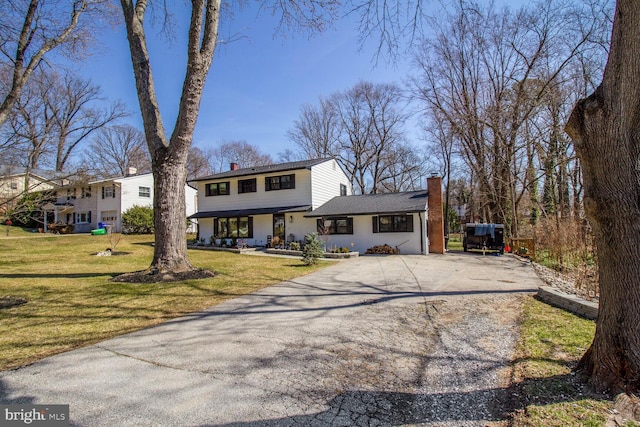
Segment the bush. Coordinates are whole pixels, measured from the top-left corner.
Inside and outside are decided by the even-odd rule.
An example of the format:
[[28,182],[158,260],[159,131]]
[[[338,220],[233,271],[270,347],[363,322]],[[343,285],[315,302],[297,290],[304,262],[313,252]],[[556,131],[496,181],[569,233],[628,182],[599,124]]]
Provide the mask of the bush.
[[153,207],[133,206],[122,214],[123,234],[151,234],[154,232]]
[[324,250],[324,243],[318,238],[317,233],[306,234],[304,241],[303,253],[302,257],[303,261],[306,265],[311,265],[316,264],[319,258],[323,256]]
[[300,243],[296,242],[291,242],[289,245],[289,250],[299,251],[300,249]]

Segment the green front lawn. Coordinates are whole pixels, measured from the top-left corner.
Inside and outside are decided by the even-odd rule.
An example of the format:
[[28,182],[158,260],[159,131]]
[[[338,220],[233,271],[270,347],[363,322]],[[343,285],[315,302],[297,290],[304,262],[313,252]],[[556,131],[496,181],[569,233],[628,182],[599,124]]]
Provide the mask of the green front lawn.
[[[519,346],[517,352],[514,370],[514,381],[513,392],[521,401],[522,408],[514,414],[513,427],[545,427],[552,426],[563,427],[604,426],[613,408],[613,403],[608,396],[593,392],[587,384],[586,379],[579,374],[572,371],[592,341],[595,331],[595,322],[581,318],[565,311],[548,305],[536,300],[532,297],[527,297],[525,301]],[[634,427],[640,424],[629,422],[624,427]]]
[[47,356],[90,344],[212,306],[226,300],[279,282],[312,272],[328,264],[322,262],[316,266],[304,266],[301,261],[271,257],[262,257],[210,251],[188,251],[192,265],[217,272],[214,278],[159,284],[115,283],[109,280],[115,275],[144,269],[149,266],[153,253],[153,236],[123,236],[114,250],[122,255],[98,257],[96,253],[113,245],[108,236],[31,234],[12,227],[9,239],[4,232],[0,238],[0,297],[14,297],[27,299],[27,304],[0,308],[0,371],[29,363]]

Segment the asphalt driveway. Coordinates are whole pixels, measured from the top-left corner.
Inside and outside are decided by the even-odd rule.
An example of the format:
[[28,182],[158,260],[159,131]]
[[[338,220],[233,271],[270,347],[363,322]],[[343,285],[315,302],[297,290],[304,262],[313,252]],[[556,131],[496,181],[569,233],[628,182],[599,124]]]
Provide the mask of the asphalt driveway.
[[327,425],[484,425],[488,422],[500,422],[502,415],[497,402],[508,378],[508,365],[515,343],[522,295],[535,292],[541,283],[530,266],[510,256],[483,256],[464,254],[418,256],[369,256],[343,261],[315,273],[226,302],[208,310],[50,358],[16,370],[0,372],[0,403],[69,404],[72,426],[185,426],[226,425],[249,426]]

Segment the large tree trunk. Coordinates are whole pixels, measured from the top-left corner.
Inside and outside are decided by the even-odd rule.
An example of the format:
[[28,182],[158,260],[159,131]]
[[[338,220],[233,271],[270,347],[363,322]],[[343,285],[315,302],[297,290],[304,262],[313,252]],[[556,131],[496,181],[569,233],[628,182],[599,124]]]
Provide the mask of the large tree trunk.
[[616,5],[610,53],[602,83],[595,93],[577,104],[565,128],[575,142],[583,169],[586,213],[592,227],[598,251],[600,284],[600,309],[593,343],[578,365],[587,372],[598,389],[614,392],[638,393],[640,383],[640,54],[640,0],[619,0]]
[[178,164],[174,162],[162,161],[153,169],[154,183],[154,218],[155,236],[154,257],[151,267],[159,272],[179,272],[188,271],[193,269],[187,257],[185,189],[186,175],[186,164]]

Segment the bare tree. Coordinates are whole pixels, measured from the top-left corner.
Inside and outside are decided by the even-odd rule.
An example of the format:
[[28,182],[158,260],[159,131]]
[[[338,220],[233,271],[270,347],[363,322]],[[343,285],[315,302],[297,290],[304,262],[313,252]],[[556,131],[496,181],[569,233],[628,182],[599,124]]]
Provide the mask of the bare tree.
[[[468,2],[461,2],[453,13],[443,20],[445,26],[432,20],[432,24],[438,31],[437,36],[427,41],[416,59],[423,77],[414,83],[419,97],[429,115],[437,114],[439,118],[448,121],[460,146],[461,153],[476,180],[481,203],[480,214],[485,221],[506,223],[509,233],[517,236],[520,222],[521,203],[534,183],[529,181],[535,177],[526,171],[531,165],[531,140],[527,138],[528,127],[540,120],[540,110],[556,87],[572,70],[571,66],[593,50],[592,38],[599,36],[603,31],[602,19],[593,18],[589,10],[581,5],[569,5],[548,0],[513,13],[507,8],[500,11]],[[560,143],[556,125],[545,137]],[[560,117],[556,107],[555,122]],[[557,149],[554,154],[562,154]]]
[[13,113],[5,124],[6,139],[8,143],[5,149],[14,153],[15,158],[19,160],[22,166],[31,170],[39,168],[42,156],[47,160],[48,155],[52,153],[52,140],[55,124],[47,99],[51,90],[46,74],[42,72],[37,72],[23,90],[20,99],[16,102]]
[[[208,72],[210,68],[218,39],[218,26],[222,10],[221,0],[191,0],[191,15],[188,33],[187,62],[178,115],[173,131],[168,139],[164,128],[156,95],[144,24],[148,3],[144,0],[120,0],[124,15],[138,97],[144,125],[146,139],[151,156],[154,179],[154,217],[155,235],[154,256],[147,273],[173,274],[195,270],[188,259],[186,243],[184,186],[187,176],[187,160],[199,111],[200,102]],[[272,6],[275,13],[281,13],[283,27],[293,26],[300,28],[320,31],[326,22],[334,18],[336,1],[301,0],[289,2],[279,2]]]
[[[0,65],[10,71],[11,76],[9,85],[1,91],[0,118],[0,127],[7,120],[24,87],[37,67],[42,63],[46,55],[53,50],[72,56],[83,55],[85,47],[92,41],[92,33],[87,26],[98,22],[97,13],[103,14],[108,2],[104,0],[77,0],[66,2],[38,0],[3,2],[2,14],[0,14],[0,51],[2,58]],[[92,15],[93,19],[85,19],[86,25],[80,18],[87,15]]]
[[121,118],[125,117],[129,114],[121,102],[116,102],[105,108],[100,108],[93,105],[98,101],[103,101],[100,88],[94,85],[88,80],[81,79],[68,73],[61,77],[54,75],[51,84],[53,88],[47,100],[55,121],[56,143],[56,156],[55,167],[56,171],[62,171],[75,148],[95,131]]
[[303,153],[310,159],[332,157],[338,150],[338,139],[340,126],[338,113],[333,103],[327,99],[320,98],[318,106],[307,104],[301,107],[300,117],[294,123],[293,128],[287,132],[288,138],[298,146]]
[[62,76],[55,72],[43,73],[38,73],[37,78],[32,80],[15,106],[15,114],[11,116],[10,125],[13,132],[12,138],[19,144],[17,148],[25,150],[28,154],[28,167],[37,168],[39,163],[43,158],[47,164],[53,165],[56,171],[63,171],[79,144],[95,131],[128,114],[122,103],[116,102],[105,108],[95,105],[104,101],[100,94],[100,88],[89,81],[81,79],[69,73]]
[[295,121],[293,129],[288,132],[289,139],[293,142],[310,158],[334,157],[341,163],[348,175],[354,188],[362,194],[386,191],[397,191],[415,186],[416,175],[421,172],[422,161],[415,156],[407,155],[414,150],[404,139],[404,125],[408,116],[403,109],[401,89],[394,84],[375,84],[368,82],[360,82],[348,90],[336,93],[325,99],[321,98],[318,106],[306,105],[302,107],[300,118]]
[[270,155],[263,153],[258,147],[241,140],[239,141],[223,141],[218,144],[212,149],[211,158],[216,160],[212,167],[214,173],[229,170],[231,162],[243,168],[254,166],[267,165],[273,164],[273,160]]
[[193,179],[204,176],[209,175],[213,173],[212,163],[213,157],[213,150],[206,150],[204,151],[197,147],[192,146],[189,151],[187,162],[187,175],[188,179]]
[[118,176],[126,176],[131,168],[135,168],[138,173],[147,173],[151,171],[151,163],[143,133],[135,127],[128,125],[119,125],[115,126],[104,127],[99,130],[89,145],[84,151],[83,170],[92,171],[95,176],[104,178]]

